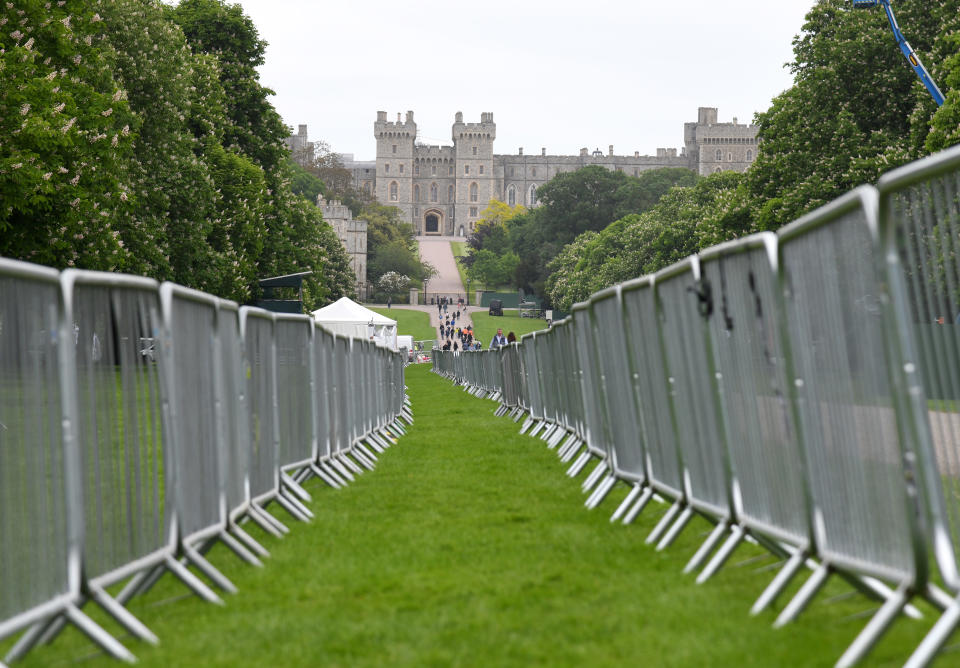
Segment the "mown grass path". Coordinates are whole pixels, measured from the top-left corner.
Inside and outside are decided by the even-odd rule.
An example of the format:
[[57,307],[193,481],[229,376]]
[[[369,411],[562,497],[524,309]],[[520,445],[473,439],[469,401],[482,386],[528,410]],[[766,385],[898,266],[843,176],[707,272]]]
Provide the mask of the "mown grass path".
[[[240,588],[221,608],[191,597],[170,601],[184,590],[169,577],[130,608],[160,636],[157,649],[126,639],[144,666],[257,665],[318,666],[831,666],[867,620],[850,616],[876,607],[859,596],[829,603],[827,597],[848,590],[834,583],[792,627],[772,630],[773,611],[751,619],[747,609],[774,573],[756,571],[771,560],[742,563],[760,551],[744,547],[714,579],[701,587],[680,572],[710,526],[696,519],[669,550],[658,554],[643,540],[665,508],[653,503],[631,527],[608,523],[608,517],[627,489],[620,489],[596,511],[584,510],[579,480],[567,479],[556,457],[541,441],[520,435],[514,422],[492,417],[494,403],[473,398],[422,367],[410,367],[407,375],[416,421],[406,437],[381,457],[377,468],[346,489],[335,491],[310,483],[316,520],[305,526],[278,514],[294,531],[278,541],[256,534],[273,553],[262,570],[245,566],[219,547],[210,556]],[[923,622],[901,619],[870,657],[867,665],[899,665],[933,622],[930,614]],[[91,652],[90,645],[71,630],[50,647],[31,653],[25,665],[63,664]],[[117,665],[98,654],[92,664]],[[942,660],[948,666],[955,653]]]

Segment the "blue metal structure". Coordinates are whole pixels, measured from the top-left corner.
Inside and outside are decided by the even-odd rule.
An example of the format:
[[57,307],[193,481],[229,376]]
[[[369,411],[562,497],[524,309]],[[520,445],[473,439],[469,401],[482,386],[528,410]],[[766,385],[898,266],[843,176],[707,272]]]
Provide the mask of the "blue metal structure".
[[938,105],[942,106],[944,102],[944,96],[930,76],[926,69],[903,35],[896,20],[889,0],[852,0],[854,9],[871,7],[882,5],[887,15],[891,27],[900,49],[922,82]]

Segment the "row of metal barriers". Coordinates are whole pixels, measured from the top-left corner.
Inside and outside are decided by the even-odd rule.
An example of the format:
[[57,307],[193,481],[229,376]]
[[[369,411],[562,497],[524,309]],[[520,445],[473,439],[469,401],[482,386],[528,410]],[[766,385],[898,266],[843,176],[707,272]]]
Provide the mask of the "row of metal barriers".
[[960,146],[956,148],[891,172],[875,186],[863,186],[781,229],[712,247],[660,271],[599,292],[574,307],[570,317],[501,350],[472,353],[434,352],[434,370],[501,404],[496,414],[526,419],[521,431],[544,439],[577,476],[591,460],[599,461],[582,485],[593,508],[621,481],[632,488],[610,519],[630,523],[654,497],[672,504],[646,540],[664,550],[696,514],[716,526],[684,568],[702,583],[715,574],[744,540],[757,543],[784,562],[750,611],[763,612],[802,571],[813,572],[773,622],[777,628],[797,618],[832,574],[845,579],[881,606],[836,664],[845,667],[860,661],[899,615],[920,616],[912,601],[921,597],[943,612],[906,665],[919,667],[930,662],[960,623]]
[[[157,636],[123,606],[169,571],[204,600],[223,603],[215,588],[232,593],[237,588],[203,555],[218,540],[247,563],[260,566],[268,551],[242,527],[249,521],[278,538],[290,530],[265,507],[274,502],[299,521],[312,517],[303,483],[313,475],[333,487],[342,487],[376,464],[377,456],[397,440],[413,420],[404,386],[404,359],[369,342],[329,334],[305,315],[277,314],[231,302],[174,284],[110,273],[52,269],[0,258],[0,640],[21,633],[4,660],[15,661],[39,643],[50,642],[68,624],[74,624],[110,655],[131,662],[135,655],[80,610],[89,601],[98,604],[134,638],[156,644]],[[111,597],[106,588],[125,582],[119,594]]]

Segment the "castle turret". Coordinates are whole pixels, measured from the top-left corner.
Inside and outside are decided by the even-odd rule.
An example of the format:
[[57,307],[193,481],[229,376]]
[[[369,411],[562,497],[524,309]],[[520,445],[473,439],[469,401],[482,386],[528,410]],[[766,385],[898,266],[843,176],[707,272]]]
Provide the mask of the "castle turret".
[[496,198],[493,164],[493,144],[496,137],[496,126],[491,112],[482,112],[480,123],[463,123],[461,112],[457,112],[452,129],[452,138],[454,143],[455,165],[457,179],[456,194],[455,219],[448,227],[447,234],[458,233],[461,227],[466,235],[472,232],[479,216],[490,200]]
[[378,201],[401,209],[404,220],[410,220],[412,213],[412,187],[414,148],[417,132],[413,111],[407,111],[405,120],[401,120],[401,116],[398,112],[396,123],[388,122],[386,111],[378,111],[374,129],[377,146],[376,161],[377,165],[376,182],[376,197]]

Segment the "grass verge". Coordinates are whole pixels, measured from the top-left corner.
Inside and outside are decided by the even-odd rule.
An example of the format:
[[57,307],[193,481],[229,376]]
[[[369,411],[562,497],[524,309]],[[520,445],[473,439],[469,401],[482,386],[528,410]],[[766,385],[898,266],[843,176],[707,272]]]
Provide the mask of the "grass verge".
[[504,310],[504,316],[491,316],[486,312],[476,312],[471,314],[475,337],[480,339],[485,347],[489,347],[490,342],[496,333],[497,328],[502,328],[505,336],[512,330],[518,339],[524,334],[544,329],[546,328],[546,321],[542,319],[528,318],[521,318],[516,310]]
[[[399,443],[381,457],[377,468],[346,489],[334,491],[312,482],[314,522],[300,525],[278,514],[293,530],[283,541],[256,535],[273,553],[261,570],[245,566],[218,546],[209,556],[240,588],[222,607],[201,603],[195,596],[173,601],[185,591],[168,577],[130,608],[162,638],[158,648],[124,639],[145,666],[198,665],[463,666],[831,666],[866,623],[862,613],[877,607],[858,596],[827,602],[849,588],[834,579],[795,624],[775,632],[773,610],[750,618],[748,608],[774,575],[758,548],[744,545],[712,581],[700,587],[680,571],[711,527],[695,518],[670,549],[658,553],[643,540],[666,508],[653,502],[631,527],[611,524],[607,518],[628,489],[620,484],[597,511],[584,510],[578,480],[567,479],[554,453],[539,440],[519,435],[513,421],[491,417],[495,404],[472,397],[433,375],[425,365],[407,369],[416,423]],[[937,616],[923,605],[926,620],[899,619],[869,657],[867,666],[900,666]],[[38,648],[22,666],[62,665],[90,653],[90,644],[71,629],[49,647]],[[118,665],[97,655],[85,665]],[[940,660],[947,665],[958,656],[953,652]]]
[[430,318],[428,313],[411,309],[395,308],[390,309],[384,308],[367,308],[398,322],[398,335],[412,335],[415,341],[432,339],[436,339],[437,333],[430,324]]

